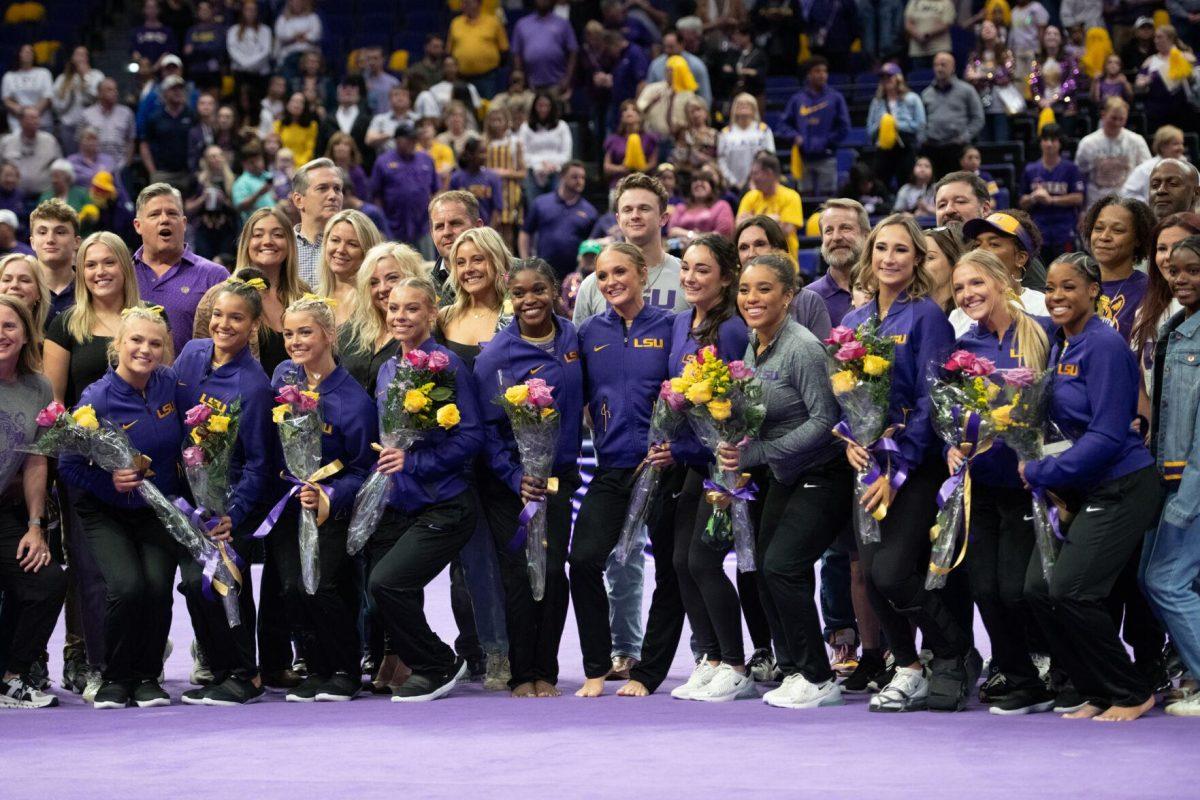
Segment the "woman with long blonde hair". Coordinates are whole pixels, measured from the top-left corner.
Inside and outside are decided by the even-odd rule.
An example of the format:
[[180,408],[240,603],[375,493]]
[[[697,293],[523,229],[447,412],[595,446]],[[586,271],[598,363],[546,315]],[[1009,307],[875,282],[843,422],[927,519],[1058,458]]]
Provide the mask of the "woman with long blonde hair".
[[49,288],[34,257],[19,253],[6,256],[0,260],[0,294],[9,295],[17,298],[23,302],[29,310],[34,323],[36,343],[40,349],[51,304]]
[[498,233],[490,227],[466,229],[454,242],[447,258],[450,282],[455,294],[454,302],[440,311],[438,322],[439,339],[471,365],[482,343],[490,340],[496,332],[508,322],[505,312],[507,297],[505,277],[511,268],[512,255]]
[[338,329],[339,350],[342,366],[373,396],[375,389],[375,380],[380,367],[395,354],[398,345],[387,325],[386,318],[388,297],[392,289],[403,279],[413,277],[427,277],[427,270],[421,254],[407,245],[394,242],[381,242],[368,251],[358,272],[356,305],[358,312]]
[[342,325],[354,316],[357,308],[357,280],[366,252],[384,240],[382,235],[369,217],[357,210],[344,209],[329,219],[324,228],[320,262],[318,268],[318,295],[335,300],[334,312],[337,325]]

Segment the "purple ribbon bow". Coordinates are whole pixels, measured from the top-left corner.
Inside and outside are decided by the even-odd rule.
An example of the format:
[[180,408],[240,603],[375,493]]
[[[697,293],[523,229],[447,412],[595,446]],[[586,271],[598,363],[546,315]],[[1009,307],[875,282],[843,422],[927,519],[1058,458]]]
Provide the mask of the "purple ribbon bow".
[[[215,601],[219,598],[212,586],[216,572],[222,561],[221,548],[215,545],[205,553],[202,564],[202,595],[210,601]],[[193,508],[184,498],[180,497],[173,501],[173,505],[187,516],[195,527],[206,532],[210,531],[219,524],[219,519],[215,518],[203,505]],[[244,573],[246,569],[246,564],[233,547],[226,544],[225,551],[238,570]]]
[[1047,511],[1047,515],[1050,526],[1056,538],[1062,542],[1066,542],[1066,537],[1061,532],[1061,528],[1058,507],[1046,497],[1046,490],[1039,488],[1032,489],[1032,496],[1043,504]]
[[[889,482],[893,492],[897,492],[907,479],[907,470],[898,445],[890,436],[883,436],[865,448],[871,454],[879,454],[887,464],[890,470],[894,466]],[[862,480],[864,485],[869,486],[885,474],[877,459],[871,455],[869,470]],[[837,423],[834,428],[834,433],[862,447],[848,423],[844,420]]]
[[[978,443],[981,421],[979,414],[974,411],[964,412],[961,406],[955,405],[952,411],[952,417],[957,425],[961,425],[963,433],[962,443],[970,446],[970,453],[974,453],[976,447]],[[937,501],[939,509],[944,507],[952,494],[965,479],[971,458],[969,455],[960,466],[958,470],[945,481],[938,490]]]
[[512,553],[516,553],[524,545],[527,538],[529,524],[537,513],[545,506],[545,499],[526,503],[523,507],[519,515],[517,528],[508,545],[508,550]]
[[[294,496],[307,484],[287,473],[283,473],[281,477],[293,485],[268,513],[258,528],[251,534],[251,538],[263,538],[268,535],[279,520],[289,500]],[[319,486],[331,502],[335,492],[332,487]]]
[[703,486],[705,492],[711,491],[716,492],[726,497],[747,502],[751,502],[755,499],[757,491],[756,485],[751,481],[740,487],[729,489],[718,483],[709,479],[705,479]]

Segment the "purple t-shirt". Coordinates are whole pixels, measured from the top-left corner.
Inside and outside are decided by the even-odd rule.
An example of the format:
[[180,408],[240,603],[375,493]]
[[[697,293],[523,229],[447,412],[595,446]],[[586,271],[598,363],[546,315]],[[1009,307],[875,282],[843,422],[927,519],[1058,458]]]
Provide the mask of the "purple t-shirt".
[[[1029,194],[1041,185],[1053,198],[1075,193],[1084,193],[1086,186],[1080,170],[1071,160],[1063,159],[1052,169],[1047,169],[1040,158],[1026,166],[1022,177],[1021,194]],[[1036,203],[1030,209],[1030,215],[1041,231],[1046,242],[1052,244],[1060,244],[1072,241],[1077,222],[1080,207],[1050,206]]]
[[1127,342],[1131,340],[1137,310],[1147,290],[1149,280],[1146,273],[1135,270],[1126,279],[1102,282],[1102,291],[1098,314],[1103,321],[1118,331]]
[[465,190],[475,196],[479,203],[480,217],[485,224],[489,224],[492,216],[499,210],[503,200],[503,189],[502,182],[498,175],[490,169],[483,168],[476,172],[472,173],[462,169],[457,169],[452,173],[449,186],[450,190]]
[[139,247],[133,256],[134,268],[141,298],[145,302],[162,306],[170,324],[175,353],[180,352],[185,344],[193,338],[193,333],[196,309],[205,292],[211,287],[228,279],[230,273],[222,266],[197,255],[189,249],[185,251],[179,262],[160,277],[142,260],[143,248]]
[[819,295],[823,300],[829,313],[831,324],[836,327],[841,324],[842,319],[849,310],[852,302],[851,293],[841,288],[827,273],[805,288]]
[[521,18],[514,27],[511,43],[513,55],[521,59],[524,65],[528,84],[535,89],[553,86],[562,82],[565,76],[568,57],[578,49],[577,40],[569,22],[552,12],[545,15],[529,14]]
[[427,208],[429,201],[438,190],[438,178],[433,160],[425,153],[415,152],[406,158],[393,149],[377,158],[372,171],[370,195],[383,209],[393,236],[396,240],[414,245],[428,232],[428,217]]
[[599,216],[597,210],[583,197],[568,205],[556,191],[543,194],[534,199],[526,216],[524,231],[535,236],[536,254],[547,261],[561,278],[574,270],[577,262],[579,245],[588,235]]
[[164,55],[179,52],[179,47],[175,35],[171,29],[163,24],[155,27],[142,26],[135,29],[131,37],[131,51],[136,52],[154,64]]
[[[627,136],[611,132],[604,141],[603,149],[606,156],[611,156],[611,160],[616,164],[620,164],[624,161],[626,153]],[[640,135],[643,152],[648,160],[658,147],[658,139],[654,134],[643,131]],[[613,184],[620,179],[614,179]]]

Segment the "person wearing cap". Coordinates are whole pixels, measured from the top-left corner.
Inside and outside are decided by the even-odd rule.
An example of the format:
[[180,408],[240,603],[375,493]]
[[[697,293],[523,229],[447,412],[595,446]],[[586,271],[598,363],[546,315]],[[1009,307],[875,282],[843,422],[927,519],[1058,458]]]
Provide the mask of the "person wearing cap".
[[430,250],[428,241],[422,242],[429,234],[429,221],[425,212],[430,200],[439,191],[439,181],[433,158],[415,149],[415,129],[409,121],[403,120],[397,124],[394,132],[395,148],[377,158],[370,179],[370,199],[382,208],[393,236],[397,240],[417,247],[427,254]]
[[[1041,234],[1025,212],[994,212],[983,219],[972,219],[963,226],[963,236],[970,248],[989,251],[996,255],[1004,265],[1012,282],[1010,287],[1018,296],[1027,313],[1036,316],[1048,316],[1044,293],[1021,285],[1026,269],[1041,247]],[[959,307],[950,313],[949,318],[957,336],[962,336],[974,322]]]
[[29,107],[22,110],[19,119],[19,128],[0,138],[0,157],[14,164],[20,172],[19,188],[26,199],[35,198],[50,187],[49,164],[62,157],[61,147],[53,135],[40,129],[40,114],[35,108]]
[[[878,88],[870,103],[866,128],[868,139],[875,144],[874,169],[876,176],[887,185],[905,180],[911,172],[920,138],[923,134],[926,122],[925,108],[920,96],[909,88],[899,65],[889,61],[881,67]],[[885,126],[884,119],[890,114],[891,120]],[[894,127],[894,138],[891,131]]]
[[1060,125],[1048,123],[1039,134],[1041,158],[1026,165],[1022,175],[1018,203],[1021,208],[1028,212],[1041,232],[1043,239],[1041,258],[1046,264],[1073,247],[1079,212],[1083,204],[1085,183],[1077,164],[1062,156],[1062,138]]
[[[144,87],[137,105],[135,118],[137,137],[145,138],[147,121],[164,105],[163,85],[168,79],[174,77],[183,78],[182,60],[177,56],[170,53],[162,59],[157,69],[157,80],[149,83]],[[194,109],[197,105],[200,96],[190,85],[185,93],[187,105]]]
[[88,201],[87,191],[81,186],[76,185],[75,170],[68,159],[58,158],[49,165],[50,187],[38,197],[37,202],[40,203],[53,198],[65,202],[78,213]]
[[[582,244],[599,217],[599,211],[583,196],[586,180],[586,170],[581,161],[567,161],[561,170],[556,191],[540,195],[535,198],[526,217],[524,227],[518,236],[518,250],[521,258],[529,258],[535,254],[549,263],[561,279],[577,268],[577,260],[583,253]],[[594,253],[599,254],[599,246],[595,245]]]
[[188,167],[188,135],[195,122],[195,114],[186,102],[185,83],[181,77],[172,74],[162,82],[163,106],[147,120],[145,134],[140,144],[141,157],[153,183],[167,183],[173,186],[186,186],[191,177]]
[[15,254],[34,255],[33,249],[18,240],[16,234],[19,226],[16,214],[8,209],[1,209],[0,214],[0,257]]
[[829,63],[824,57],[816,56],[807,63],[805,85],[790,98],[776,130],[779,139],[792,142],[799,150],[803,165],[799,189],[802,194],[813,193],[827,195],[835,193],[837,188],[837,150],[849,133],[850,121],[848,109],[844,96],[838,91],[828,86]]
[[[1152,17],[1144,15],[1137,16],[1132,28],[1132,37],[1129,33],[1128,21],[1132,14],[1122,4],[1118,4],[1117,15],[1126,14],[1124,22],[1114,18],[1111,24],[1113,35],[1114,45],[1119,51],[1122,63],[1134,71],[1149,57],[1155,53],[1154,37],[1155,23]],[[1114,15],[1106,14],[1108,18]]]

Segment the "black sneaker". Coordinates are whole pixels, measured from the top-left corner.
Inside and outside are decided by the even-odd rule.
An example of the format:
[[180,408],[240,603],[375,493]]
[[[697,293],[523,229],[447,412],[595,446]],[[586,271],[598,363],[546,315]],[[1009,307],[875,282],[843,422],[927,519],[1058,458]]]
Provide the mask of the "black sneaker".
[[756,682],[777,682],[781,680],[782,675],[772,651],[768,648],[759,648],[754,651],[746,665],[749,672]]
[[841,689],[843,693],[860,694],[868,693],[870,680],[884,670],[884,660],[877,652],[864,652],[855,668],[841,683]]
[[429,675],[412,674],[392,695],[392,702],[422,702],[435,700],[449,693],[467,674],[467,663],[459,657],[449,671],[441,674]]
[[1012,692],[1014,688],[1002,672],[996,671],[979,689],[978,696],[981,703],[990,704],[1002,701]]
[[342,702],[351,700],[359,694],[362,688],[361,679],[357,676],[353,676],[345,672],[337,672],[320,686],[314,700],[321,702]]
[[979,681],[983,668],[983,658],[977,649],[972,647],[965,658],[964,667],[966,674],[966,685],[968,693],[973,692]]
[[209,686],[200,686],[200,687],[188,690],[182,693],[181,700],[182,704],[199,706],[206,704],[206,700],[211,690],[215,687]]
[[48,664],[48,654],[43,653],[41,657],[30,664],[29,669],[26,675],[32,686],[40,691],[49,688],[50,684]]
[[15,676],[11,681],[0,680],[0,708],[20,708],[33,709],[58,706],[58,697],[44,692],[36,684],[36,680],[26,675]]
[[155,680],[143,680],[133,689],[132,699],[139,708],[146,708],[171,705],[170,697]]
[[868,691],[877,693],[892,682],[896,675],[897,665],[896,666],[894,655],[889,652],[884,661],[884,667],[869,679],[867,685]]
[[229,706],[244,705],[256,702],[265,694],[265,689],[261,686],[257,686],[250,680],[232,675],[223,682],[208,688],[204,703],[210,706]]
[[130,702],[129,692],[126,686],[120,683],[112,681],[105,681],[96,693],[92,706],[97,709],[108,709],[125,708],[129,706]]
[[468,671],[468,679],[472,682],[482,682],[486,676],[486,660],[482,655],[478,658],[471,658],[466,660]]
[[999,700],[990,705],[990,713],[998,715],[1021,715],[1046,712],[1054,708],[1056,700],[1054,693],[1042,687],[1034,687],[1025,689],[1015,689]]
[[288,702],[295,702],[310,703],[315,701],[317,693],[321,689],[324,682],[319,676],[312,675],[306,678],[297,686],[289,690],[284,698]]
[[87,684],[88,667],[85,656],[73,655],[63,663],[62,687],[75,694],[82,694]]
[[947,711],[952,712],[964,710],[967,702],[968,674],[964,658],[949,659],[935,658],[931,661],[930,689],[926,707],[932,711]]
[[1151,692],[1155,694],[1166,692],[1173,687],[1165,658],[1159,657],[1135,662],[1135,666],[1144,677],[1147,685],[1151,687]]
[[1067,684],[1057,691],[1053,708],[1054,713],[1070,713],[1081,709],[1088,702],[1071,684]]

